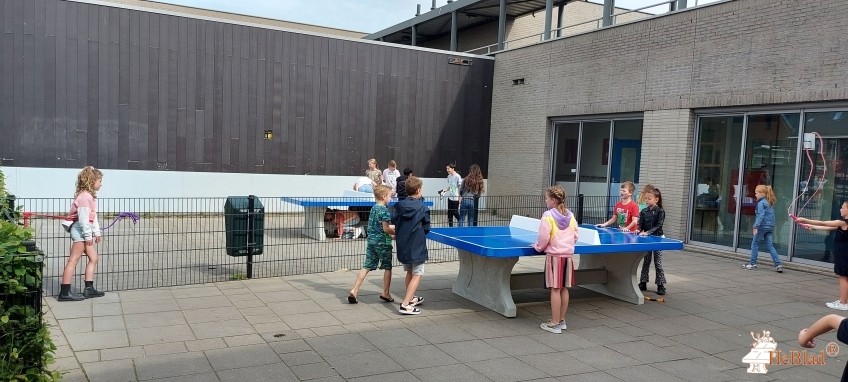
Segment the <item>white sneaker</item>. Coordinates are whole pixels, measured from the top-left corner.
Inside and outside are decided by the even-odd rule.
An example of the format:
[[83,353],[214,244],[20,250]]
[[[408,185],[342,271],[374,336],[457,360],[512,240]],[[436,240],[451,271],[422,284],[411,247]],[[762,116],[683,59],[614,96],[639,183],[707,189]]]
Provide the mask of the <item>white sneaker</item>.
[[540,328],[546,331],[557,334],[561,334],[562,330],[559,323],[557,324],[552,325],[548,322],[547,321],[540,324]]
[[826,303],[826,306],[833,309],[839,310],[848,311],[848,304],[844,304],[837,300],[837,301]]
[[747,263],[742,266],[743,269],[752,270],[756,270],[758,265]]
[[567,328],[567,326],[564,320],[561,320],[557,326],[560,327],[561,330],[566,330]]

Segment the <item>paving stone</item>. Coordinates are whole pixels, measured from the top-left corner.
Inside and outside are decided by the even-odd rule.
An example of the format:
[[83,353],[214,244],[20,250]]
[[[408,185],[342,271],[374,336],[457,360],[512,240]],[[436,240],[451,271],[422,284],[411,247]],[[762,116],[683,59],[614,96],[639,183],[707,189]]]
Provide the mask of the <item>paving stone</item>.
[[320,363],[310,364],[295,366],[293,366],[289,369],[296,375],[299,380],[314,380],[319,378],[334,377],[339,377],[339,374],[335,368],[325,361]]
[[324,362],[324,358],[317,353],[313,351],[298,351],[300,352],[285,353],[279,354],[279,356],[287,366],[296,366],[308,364]]
[[520,356],[516,358],[546,374],[554,377],[592,372],[598,370],[590,366],[573,358],[558,352],[551,352],[547,353]]
[[557,351],[531,338],[524,336],[513,336],[511,337],[505,337],[485,339],[485,342],[506,353],[512,356],[517,356],[533,354],[548,353],[548,352],[553,353]]
[[86,317],[82,318],[63,319],[59,320],[59,326],[63,333],[67,334],[76,333],[85,333],[92,332],[92,317]]
[[211,339],[195,340],[185,341],[186,347],[189,352],[194,352],[215,349],[223,348],[227,347],[227,345],[222,338],[212,338]]
[[80,368],[80,363],[77,358],[72,356],[72,357],[55,358],[54,363],[48,366],[50,370],[61,371],[68,371],[75,370]]
[[306,342],[319,354],[324,357],[343,354],[347,354],[377,350],[377,348],[359,334],[343,334],[339,335],[310,338],[306,339]]
[[388,374],[371,375],[364,377],[356,378],[352,378],[348,380],[351,382],[384,382],[407,381],[414,381],[417,379],[410,372],[406,371],[401,372],[387,373]]
[[422,381],[429,382],[458,381],[468,382],[483,381],[491,381],[491,380],[465,364],[456,364],[452,365],[440,366],[425,368],[417,368],[410,371],[414,376]]
[[314,351],[310,345],[306,341],[302,339],[297,339],[295,340],[284,341],[269,343],[269,344],[275,352],[279,354],[283,354],[295,352],[310,351]]
[[264,381],[294,381],[298,379],[289,368],[282,364],[276,363],[228,370],[218,371],[219,378],[223,382]]
[[127,314],[123,316],[127,329],[133,329],[157,327],[179,325],[187,323],[182,312],[174,310],[176,311],[173,311],[132,314]]
[[343,323],[334,317],[334,316],[327,312],[319,312],[317,313],[293,314],[282,316],[281,317],[286,324],[293,329],[300,329],[327,326],[339,326]]
[[246,335],[227,337],[222,338],[228,346],[231,347],[260,344],[266,344],[265,340],[258,334],[250,334]]
[[218,371],[262,365],[275,364],[281,363],[281,359],[273,349],[268,344],[262,344],[209,350],[205,352],[214,370]]
[[183,341],[196,339],[191,329],[188,325],[173,325],[154,328],[127,329],[127,333],[129,337],[130,344],[134,346],[141,345],[147,345],[165,343],[177,341]]
[[119,330],[125,329],[125,322],[122,316],[99,316],[93,317],[93,330],[96,331]]
[[223,294],[220,289],[216,286],[187,286],[183,287],[174,287],[170,288],[172,296],[177,299],[186,298],[206,297],[215,296],[222,296]]
[[220,382],[218,375],[212,372],[204,373],[186,375],[152,380],[155,382]]
[[172,311],[179,311],[180,307],[177,304],[176,300],[172,298],[167,299],[142,301],[122,301],[121,308],[125,315],[145,313],[163,312]]
[[81,365],[90,382],[133,382],[137,381],[136,374],[132,359],[126,359],[124,360],[116,360],[87,363]]
[[236,319],[242,319],[243,317],[241,312],[233,306],[225,306],[223,307],[219,307],[199,309],[182,310],[186,320],[189,323],[197,323],[215,321],[220,321]]
[[592,347],[594,348],[580,349],[568,351],[565,354],[596,369],[604,371],[615,368],[626,367],[637,365],[642,363],[634,359],[604,347]]
[[145,354],[148,356],[152,356],[169,354],[182,353],[186,353],[187,349],[184,342],[168,342],[170,343],[155,344],[145,345],[143,346]]
[[154,289],[146,289],[127,291],[118,292],[122,303],[141,301],[173,299],[173,295],[170,289],[166,288],[158,288]]
[[720,382],[733,380],[733,377],[712,369],[694,361],[689,359],[684,359],[654,364],[652,366],[667,373],[689,381],[697,382],[701,381],[706,382]]
[[178,376],[182,376],[212,372],[212,368],[209,362],[203,353],[198,352],[196,353],[189,353],[149,356],[135,359],[136,368],[138,372],[139,380],[158,379]]
[[343,377],[347,379],[381,374],[400,371],[405,369],[402,367],[385,354],[379,351],[365,351],[357,353],[328,356],[324,357],[331,366]]
[[672,351],[667,348],[661,348],[644,341],[635,341],[633,342],[618,343],[605,346],[615,351],[629,356],[643,363],[659,363],[687,358],[680,353]]
[[459,361],[464,363],[499,358],[506,358],[508,354],[481,340],[473,340],[469,341],[455,342],[437,344],[436,346]]
[[93,310],[90,300],[85,300],[81,301],[56,303],[51,305],[51,311],[54,317],[58,320],[89,317],[93,317]]
[[476,339],[473,335],[461,329],[453,323],[448,325],[437,325],[415,326],[410,328],[414,333],[423,338],[430,343],[435,344],[460,341],[466,341]]
[[684,380],[648,365],[639,365],[635,366],[608,370],[606,372],[618,378],[635,382],[683,382]]
[[78,362],[82,363],[86,363],[97,362],[103,360],[100,356],[100,350],[89,350],[87,351],[79,351],[75,353],[77,358]]
[[476,370],[481,374],[496,382],[518,381],[522,381],[545,378],[550,376],[535,368],[514,358],[506,358],[502,359],[492,359],[481,361],[467,363],[468,366]]
[[619,382],[624,381],[604,372],[598,371],[599,372],[594,372],[568,376],[559,378],[561,381],[565,381],[588,382]]
[[95,304],[91,306],[93,310],[94,317],[105,316],[118,316],[124,313],[121,307],[121,302],[111,302],[106,304]]
[[217,321],[192,324],[189,324],[197,339],[236,336],[255,333],[253,326],[243,319],[239,319],[237,320]]
[[184,311],[199,309],[207,309],[221,307],[232,307],[232,302],[225,296],[219,296],[199,297],[193,298],[179,298],[175,300],[180,309]]
[[100,356],[102,361],[122,359],[145,357],[144,348],[140,346],[130,346],[132,347],[127,347],[104,349],[100,351]]
[[441,366],[459,363],[459,361],[434,345],[422,345],[424,346],[405,347],[395,348],[386,354],[407,370],[411,369],[437,366]]
[[407,328],[397,328],[395,329],[391,329],[359,333],[359,335],[366,339],[378,349],[386,350],[400,347],[428,345],[428,342]]
[[126,332],[122,330],[116,330],[112,331],[107,331],[84,333],[70,333],[66,335],[67,339],[74,351],[93,350],[129,346],[129,344]]

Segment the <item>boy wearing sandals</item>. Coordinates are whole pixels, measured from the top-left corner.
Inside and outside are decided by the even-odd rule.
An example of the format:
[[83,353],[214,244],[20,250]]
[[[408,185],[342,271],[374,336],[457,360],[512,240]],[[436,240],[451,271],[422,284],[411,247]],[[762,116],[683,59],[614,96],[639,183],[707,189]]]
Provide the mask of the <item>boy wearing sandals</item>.
[[399,308],[400,314],[417,315],[422,311],[416,306],[422,303],[424,297],[414,296],[424,272],[424,264],[428,259],[425,235],[430,231],[430,212],[428,207],[424,205],[421,193],[423,183],[418,177],[409,177],[405,183],[405,189],[409,198],[400,201],[395,204],[392,220],[395,226],[397,247],[397,257],[399,262],[403,264],[406,275],[405,281],[406,291],[404,298]]
[[384,270],[383,280],[384,284],[380,299],[386,302],[393,302],[390,291],[392,272],[392,237],[395,233],[394,226],[390,225],[390,213],[387,205],[391,197],[392,189],[384,185],[376,185],[373,191],[377,203],[370,211],[367,229],[367,240],[365,260],[358,274],[353,287],[349,293],[348,302],[354,304],[358,302],[357,297],[361,286],[368,272],[379,268]]

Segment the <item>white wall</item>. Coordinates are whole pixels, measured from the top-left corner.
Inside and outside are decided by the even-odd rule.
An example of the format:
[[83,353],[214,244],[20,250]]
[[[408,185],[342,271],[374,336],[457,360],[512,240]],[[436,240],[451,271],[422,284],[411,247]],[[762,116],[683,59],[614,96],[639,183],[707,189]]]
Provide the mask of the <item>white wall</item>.
[[[161,171],[119,170],[103,169],[104,177],[102,188],[98,194],[98,198],[185,198],[224,197],[236,195],[256,195],[262,197],[298,196],[303,197],[341,197],[344,190],[351,189],[356,177],[342,176],[284,175],[228,173],[212,173]],[[0,167],[6,177],[6,189],[19,198],[71,198],[75,190],[75,182],[79,169]],[[437,191],[447,186],[446,178],[422,178],[424,185],[423,195],[436,203],[431,209],[446,209],[446,202],[437,196]]]

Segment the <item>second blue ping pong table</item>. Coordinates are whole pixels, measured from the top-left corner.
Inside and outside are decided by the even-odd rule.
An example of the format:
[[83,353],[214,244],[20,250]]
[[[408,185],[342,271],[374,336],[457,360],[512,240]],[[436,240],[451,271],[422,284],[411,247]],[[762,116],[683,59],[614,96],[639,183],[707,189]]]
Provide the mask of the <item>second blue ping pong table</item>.
[[[520,257],[540,255],[531,245],[536,241],[539,220],[514,215],[509,226],[452,228],[448,227],[432,228],[427,237],[431,240],[457,248],[460,265],[453,292],[508,317],[516,317],[516,307],[512,298],[511,290],[544,287],[544,273],[512,274],[513,268]],[[642,236],[613,229],[599,228],[589,225],[581,225],[575,251],[577,267],[575,271],[575,284],[593,291],[636,304],[644,304],[644,297],[638,289],[636,273],[640,262],[647,251],[678,250],[683,249],[683,243],[677,240],[653,236]]]

